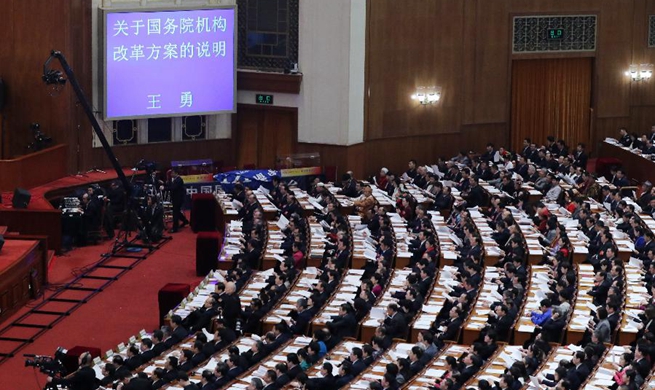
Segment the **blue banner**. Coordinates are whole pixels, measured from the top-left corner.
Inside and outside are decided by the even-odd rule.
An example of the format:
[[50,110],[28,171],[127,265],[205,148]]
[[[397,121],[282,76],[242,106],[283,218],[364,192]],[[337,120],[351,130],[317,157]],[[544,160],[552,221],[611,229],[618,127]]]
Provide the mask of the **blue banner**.
[[221,185],[222,188],[227,192],[232,192],[235,183],[240,182],[245,186],[254,190],[263,184],[266,189],[271,189],[272,187],[271,183],[274,176],[280,177],[280,171],[276,170],[239,170],[237,171],[231,171],[214,175],[214,180]]

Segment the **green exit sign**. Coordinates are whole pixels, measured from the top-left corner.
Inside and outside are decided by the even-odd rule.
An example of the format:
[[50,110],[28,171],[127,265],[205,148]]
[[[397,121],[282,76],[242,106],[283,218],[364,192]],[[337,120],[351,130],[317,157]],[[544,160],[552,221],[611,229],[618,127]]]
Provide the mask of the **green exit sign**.
[[259,104],[263,104],[272,105],[274,101],[274,95],[268,94],[256,94],[256,103]]
[[553,40],[560,40],[564,38],[564,29],[562,28],[551,28],[547,30],[548,34],[548,39]]

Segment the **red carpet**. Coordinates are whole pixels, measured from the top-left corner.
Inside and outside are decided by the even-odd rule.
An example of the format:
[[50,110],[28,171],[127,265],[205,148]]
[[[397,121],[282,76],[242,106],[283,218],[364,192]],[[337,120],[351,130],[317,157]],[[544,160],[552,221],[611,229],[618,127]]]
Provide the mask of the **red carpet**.
[[[173,235],[173,239],[126,274],[39,338],[31,345],[25,348],[16,356],[0,366],[0,390],[13,390],[42,389],[45,379],[43,374],[37,373],[39,386],[33,372],[33,368],[25,368],[23,354],[52,355],[59,345],[69,349],[78,345],[100,348],[104,352],[122,342],[142,329],[150,331],[158,327],[158,310],[157,293],[160,288],[170,282],[191,284],[193,288],[202,278],[195,277],[195,236],[188,227]],[[107,252],[112,246],[107,241],[105,244],[73,250],[65,256],[58,256],[53,261],[49,275],[50,283],[60,284],[73,278],[72,272],[98,261],[101,253]],[[24,312],[24,310],[7,321],[12,320]],[[13,333],[10,337],[21,337]],[[114,260],[119,264],[121,259]],[[10,322],[3,322],[4,326]]]

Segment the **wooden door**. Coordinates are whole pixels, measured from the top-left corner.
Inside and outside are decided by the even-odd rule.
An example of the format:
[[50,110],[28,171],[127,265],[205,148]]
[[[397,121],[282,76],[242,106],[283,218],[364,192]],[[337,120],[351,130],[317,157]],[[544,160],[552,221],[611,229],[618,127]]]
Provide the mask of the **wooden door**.
[[274,168],[278,156],[293,154],[297,143],[297,109],[280,107],[265,107],[246,105],[239,105],[237,111],[237,163],[239,168],[249,164],[254,164],[259,168]]
[[547,136],[551,135],[558,139],[563,139],[571,149],[579,142],[588,143],[590,138],[591,95],[592,85],[593,58],[582,58],[519,60],[514,60],[512,64],[512,101],[511,124],[511,142],[514,150],[520,150],[524,139],[529,138],[538,145],[544,144]]

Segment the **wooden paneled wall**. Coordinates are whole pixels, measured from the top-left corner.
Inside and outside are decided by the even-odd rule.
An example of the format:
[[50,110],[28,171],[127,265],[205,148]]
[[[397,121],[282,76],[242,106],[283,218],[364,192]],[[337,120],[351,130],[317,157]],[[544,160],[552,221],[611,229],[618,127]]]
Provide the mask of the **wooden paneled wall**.
[[22,155],[28,152],[26,148],[32,139],[30,124],[34,122],[40,123],[42,131],[53,138],[55,143],[69,145],[67,171],[76,171],[77,141],[77,124],[80,123],[74,95],[71,87],[66,87],[58,94],[46,87],[41,79],[43,72],[43,65],[52,50],[59,50],[66,54],[74,70],[80,73],[84,89],[90,91],[90,55],[90,39],[84,31],[90,31],[90,0],[4,0],[0,5],[3,20],[0,24],[0,36],[5,37],[0,47],[0,75],[6,84],[7,100],[3,112],[4,149],[3,158],[10,158]]
[[[655,50],[647,47],[648,14],[655,14],[655,0],[580,0],[565,2],[558,0],[461,0],[369,0],[367,13],[366,116],[364,143],[352,146],[339,146],[297,143],[297,129],[291,129],[292,141],[276,136],[275,143],[295,152],[319,151],[325,165],[337,165],[342,173],[347,167],[359,175],[370,174],[382,165],[397,170],[404,168],[409,157],[428,162],[440,155],[450,156],[460,149],[481,149],[488,141],[506,145],[509,140],[512,60],[524,57],[511,54],[511,25],[513,15],[598,14],[597,50],[594,54],[592,145],[624,125],[636,132],[647,131],[655,121],[655,82],[633,83],[623,74],[631,63],[655,62]],[[69,87],[64,88],[59,97],[52,98],[40,79],[43,63],[52,48],[66,53],[86,92],[91,93],[91,0],[4,0],[0,6],[4,22],[0,24],[0,36],[9,37],[0,47],[0,75],[8,85],[8,103],[3,112],[5,135],[5,157],[22,155],[30,139],[29,123],[40,122],[43,130],[58,142],[69,145],[67,168],[71,173],[93,167],[109,165],[102,150],[93,148],[90,127]],[[144,157],[161,161],[192,158],[211,158],[224,161],[225,165],[238,165],[240,142],[236,134],[254,123],[252,118],[234,116],[234,139],[186,143],[122,146],[113,148],[122,164],[129,165]],[[442,87],[442,99],[436,107],[420,107],[409,98],[413,90],[421,85]],[[272,114],[264,127],[283,130],[298,125],[292,114]],[[266,142],[257,144],[256,156],[268,156],[258,149],[269,147]]]
[[[368,141],[395,140],[397,136],[425,136],[422,155],[434,147],[429,142],[442,143],[441,133],[462,133],[459,144],[468,148],[464,127],[491,124],[505,132],[510,131],[511,69],[513,59],[569,57],[577,54],[512,55],[511,38],[512,17],[516,15],[598,14],[597,50],[595,54],[592,104],[594,108],[592,147],[605,136],[616,134],[618,126],[624,125],[637,132],[646,132],[655,121],[655,82],[633,83],[623,74],[631,63],[655,63],[655,50],[647,47],[648,15],[655,14],[655,0],[614,1],[610,0],[580,0],[572,2],[529,0],[498,1],[470,0],[456,2],[445,0],[407,0],[400,3],[393,0],[371,0],[368,5],[369,21],[367,52],[367,86],[370,93],[367,103],[366,137]],[[417,86],[442,86],[442,101],[435,107],[422,107],[408,98]],[[489,134],[479,133],[478,137],[486,139]],[[495,138],[507,139],[507,134]]]

